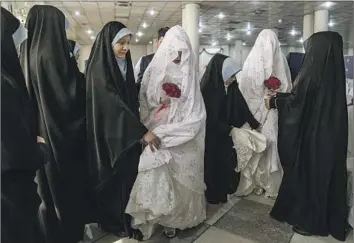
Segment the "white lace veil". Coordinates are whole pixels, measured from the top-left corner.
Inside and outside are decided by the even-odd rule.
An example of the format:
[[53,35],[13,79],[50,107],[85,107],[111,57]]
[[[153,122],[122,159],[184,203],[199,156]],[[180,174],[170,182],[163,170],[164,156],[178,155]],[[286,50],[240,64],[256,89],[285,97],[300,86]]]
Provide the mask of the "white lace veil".
[[[199,82],[197,79],[197,73],[196,58],[192,50],[189,38],[184,30],[181,26],[175,26],[166,33],[164,40],[155,54],[153,59],[146,70],[142,80],[140,95],[140,108],[141,118],[143,122],[147,127],[151,128],[151,123],[155,115],[155,110],[161,106],[160,101],[163,83],[168,82],[176,83],[181,90],[181,97],[177,99],[171,99],[169,106],[169,111],[167,124],[157,131],[162,139],[167,136],[177,135],[178,131],[183,131],[184,127],[188,126],[189,131],[192,127],[196,128],[200,127],[200,122],[205,120],[206,116],[205,107],[201,94]],[[181,60],[179,66],[173,62],[178,56],[181,51]],[[181,140],[177,143],[184,143]],[[191,137],[196,135],[191,133]],[[195,133],[199,132],[196,129]],[[191,139],[186,137],[184,139]]]
[[[204,181],[204,151],[205,129],[206,113],[203,99],[201,93],[199,82],[197,78],[198,68],[196,64],[196,58],[192,49],[189,38],[181,26],[175,26],[167,32],[162,43],[145,72],[142,80],[140,94],[140,109],[142,122],[154,133],[161,139],[161,148],[153,153],[147,145],[140,158],[139,168],[139,172],[159,167],[165,164],[169,164],[169,168],[175,172],[172,176],[187,188],[199,193],[204,193],[205,188]],[[162,92],[162,84],[166,82],[172,82],[179,86],[181,90],[181,98],[172,98],[166,110],[164,122],[159,122],[155,120],[157,110],[161,107],[160,100]],[[174,61],[181,52],[181,60],[179,65],[174,64]]]
[[287,92],[291,91],[292,86],[290,70],[289,69],[286,58],[281,50],[279,41],[275,33],[272,30],[266,29],[259,34],[253,47],[244,64],[241,72],[236,76],[239,83],[239,87],[243,95],[247,102],[252,113],[255,114],[264,103],[264,97],[267,91],[263,83],[272,76],[278,78],[281,82],[281,86],[278,92]]

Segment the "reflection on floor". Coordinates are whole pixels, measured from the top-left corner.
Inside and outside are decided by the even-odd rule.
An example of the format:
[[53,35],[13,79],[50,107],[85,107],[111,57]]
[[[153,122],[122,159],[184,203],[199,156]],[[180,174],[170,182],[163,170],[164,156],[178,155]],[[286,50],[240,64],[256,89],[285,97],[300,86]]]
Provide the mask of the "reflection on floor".
[[[290,226],[276,221],[269,217],[269,212],[274,201],[263,197],[254,196],[250,196],[242,199],[235,197],[231,197],[228,203],[222,206],[214,205],[208,205],[208,210],[207,221],[198,227],[178,233],[177,237],[173,239],[168,239],[159,233],[149,241],[144,241],[147,243],[333,243],[340,242],[330,237],[306,237],[293,233]],[[138,241],[126,239],[120,239],[114,236],[101,232],[96,227],[91,227],[87,234],[90,239],[86,242],[105,243],[137,243]],[[346,242],[353,242],[353,233],[351,233]]]

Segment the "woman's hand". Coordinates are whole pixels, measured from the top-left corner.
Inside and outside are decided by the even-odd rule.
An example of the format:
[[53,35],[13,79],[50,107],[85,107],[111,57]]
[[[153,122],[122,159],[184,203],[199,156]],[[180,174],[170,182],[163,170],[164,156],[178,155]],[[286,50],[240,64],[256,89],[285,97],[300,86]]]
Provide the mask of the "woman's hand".
[[155,134],[150,131],[149,131],[144,135],[143,139],[146,144],[149,145],[149,146],[153,153],[155,150],[156,149],[154,148],[159,149],[160,145],[160,140]]
[[41,143],[45,144],[46,143],[44,139],[45,138],[43,138],[39,136],[37,136],[37,143]]

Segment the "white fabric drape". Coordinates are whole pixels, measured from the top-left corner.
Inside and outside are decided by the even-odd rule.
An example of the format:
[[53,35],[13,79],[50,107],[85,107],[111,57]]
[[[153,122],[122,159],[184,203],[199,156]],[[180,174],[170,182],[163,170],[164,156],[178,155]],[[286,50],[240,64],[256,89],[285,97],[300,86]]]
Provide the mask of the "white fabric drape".
[[244,195],[252,191],[254,187],[260,187],[266,190],[266,196],[276,197],[281,183],[283,171],[280,163],[277,149],[278,119],[278,115],[276,110],[267,110],[264,99],[267,94],[267,90],[263,82],[273,76],[277,78],[281,81],[281,86],[277,92],[290,92],[292,87],[291,76],[289,68],[285,57],[281,50],[279,41],[276,35],[273,31],[266,29],[260,33],[250,53],[245,62],[242,70],[237,76],[240,89],[251,111],[255,117],[261,124],[261,133],[265,135],[267,139],[267,150],[257,159],[244,168],[241,174],[241,181],[236,195]]
[[[162,140],[161,148],[153,153],[149,147],[145,148],[140,158],[139,171],[136,181],[132,190],[130,200],[127,207],[126,212],[133,216],[132,226],[141,230],[146,238],[150,238],[154,224],[159,224],[163,226],[182,229],[195,226],[201,223],[206,217],[204,193],[205,189],[204,180],[204,148],[206,113],[197,76],[196,56],[194,56],[188,36],[180,26],[175,26],[167,32],[162,43],[144,74],[140,92],[140,109],[142,122]],[[171,98],[167,108],[157,115],[157,111],[161,108],[160,100],[162,92],[162,84],[167,82],[173,83],[181,88],[181,98]],[[181,60],[179,65],[173,62],[181,52]]]

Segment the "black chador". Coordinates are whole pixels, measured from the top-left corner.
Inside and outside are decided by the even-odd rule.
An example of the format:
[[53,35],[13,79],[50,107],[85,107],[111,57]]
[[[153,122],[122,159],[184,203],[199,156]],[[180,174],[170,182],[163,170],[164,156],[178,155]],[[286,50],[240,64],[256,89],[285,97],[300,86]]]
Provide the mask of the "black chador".
[[141,152],[141,146],[139,142],[147,131],[144,125],[140,122],[138,110],[139,106],[130,53],[129,50],[124,59],[120,59],[126,65],[126,75],[121,74],[112,46],[113,40],[122,32],[127,30],[125,26],[118,22],[109,22],[99,33],[92,49],[86,70],[86,100],[87,122],[88,154],[90,176],[90,183],[96,206],[96,219],[104,230],[122,236],[136,237],[130,225],[130,216],[124,213],[129,199],[130,193],[138,172],[138,165]]
[[344,241],[348,228],[347,181],[347,170],[346,165],[348,134],[348,123],[346,99],[345,74],[342,37],[337,32],[319,32],[311,36],[307,42],[305,55],[301,69],[295,81],[295,85],[291,94],[279,94],[270,100],[271,108],[277,108],[279,113],[279,124],[278,145],[279,155],[284,171],[284,175],[278,196],[271,214],[275,219],[287,222],[295,226],[294,230],[299,233],[326,236],[330,234],[337,239]]
[[27,19],[26,26],[28,30],[28,39],[21,47],[21,61],[32,103],[36,110],[38,122],[37,133],[46,140],[50,148],[47,162],[45,168],[41,169],[37,175],[37,179],[39,187],[39,193],[43,201],[39,211],[42,229],[47,243],[75,243],[82,240],[86,215],[85,180],[86,176],[85,145],[85,100],[75,73],[75,69],[70,60],[70,52],[66,32],[66,20],[64,14],[54,6],[36,5],[30,9]]
[[[222,73],[224,61],[229,57],[217,53],[211,60],[206,69],[201,81],[201,88],[206,108],[207,116],[205,146],[205,182],[207,187],[206,194],[206,198],[209,203],[215,204],[227,202],[227,195],[234,193],[237,189],[240,177],[235,171],[237,164],[237,158],[236,154],[230,133],[233,127],[242,127],[247,121],[253,129],[258,128],[259,124],[255,119],[249,109],[246,102],[239,89],[236,80],[225,89],[225,81]],[[232,78],[241,69],[235,66],[235,72],[228,78]]]
[[12,243],[41,243],[39,231],[38,219],[37,215],[40,203],[40,199],[37,193],[37,186],[34,180],[37,170],[43,166],[44,160],[45,145],[41,144],[37,144],[37,134],[35,114],[30,104],[24,77],[21,68],[16,49],[26,37],[24,28],[20,26],[20,22],[9,12],[5,9],[1,7],[1,56],[2,60],[1,65],[1,210],[1,242]]

